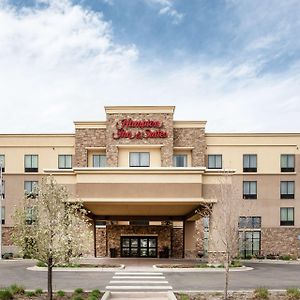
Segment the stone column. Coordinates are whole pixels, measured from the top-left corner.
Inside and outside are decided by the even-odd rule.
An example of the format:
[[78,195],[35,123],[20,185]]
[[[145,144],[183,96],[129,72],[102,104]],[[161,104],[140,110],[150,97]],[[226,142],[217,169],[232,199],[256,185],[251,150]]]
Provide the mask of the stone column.
[[197,257],[196,240],[196,225],[195,221],[183,221],[185,222],[184,227],[184,258],[193,258]]

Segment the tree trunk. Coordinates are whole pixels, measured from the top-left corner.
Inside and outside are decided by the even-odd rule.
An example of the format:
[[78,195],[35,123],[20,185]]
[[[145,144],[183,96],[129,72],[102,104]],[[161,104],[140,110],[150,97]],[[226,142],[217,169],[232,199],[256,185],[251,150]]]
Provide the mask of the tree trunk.
[[226,253],[225,270],[225,282],[224,295],[224,299],[227,300],[228,298],[228,294],[229,278],[229,272],[230,258],[229,253]]
[[52,266],[53,268],[52,263],[52,257],[51,257],[49,258],[48,259],[48,299],[51,300],[52,300]]

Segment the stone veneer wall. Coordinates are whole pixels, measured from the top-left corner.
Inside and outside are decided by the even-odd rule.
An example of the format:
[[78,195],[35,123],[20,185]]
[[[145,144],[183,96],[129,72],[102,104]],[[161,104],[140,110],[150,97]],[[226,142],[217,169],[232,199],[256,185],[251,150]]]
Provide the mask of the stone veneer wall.
[[97,228],[96,226],[96,257],[102,257],[107,256],[106,241],[106,228]]
[[[118,167],[118,149],[117,145],[125,145],[129,144],[140,145],[148,145],[163,144],[163,147],[161,149],[161,167],[172,167],[173,147],[173,114],[161,113],[139,113],[141,114],[133,113],[123,113],[121,114],[107,114],[107,125],[106,132],[107,130],[106,141],[106,160],[109,167]],[[168,138],[160,138],[138,139],[121,139],[117,140],[113,139],[113,133],[117,131],[116,126],[117,122],[124,119],[141,120],[157,120],[163,122],[162,130],[166,130],[168,134]],[[129,131],[136,132],[142,129],[138,129],[133,128]]]
[[2,227],[2,240],[3,246],[9,246],[13,245],[12,239],[11,239],[13,231],[13,227]]
[[173,228],[172,237],[172,247],[171,254],[172,258],[182,258],[183,252],[183,228]]
[[203,128],[174,128],[174,147],[195,147],[192,151],[192,166],[195,167],[204,167],[205,165],[206,140],[205,139],[205,129]]
[[157,234],[158,238],[158,253],[163,250],[164,245],[171,248],[171,232],[172,226],[143,226],[121,225],[107,225],[106,229],[107,239],[107,249],[113,248],[117,248],[117,256],[120,256],[120,247],[121,235],[148,235]]
[[198,220],[197,219],[195,226],[196,226],[195,231],[195,235],[196,245],[197,255],[200,252],[204,253],[204,231],[203,220],[202,218]]
[[263,255],[265,255],[273,253],[281,255],[285,255],[300,256],[300,242],[297,237],[300,235],[300,228],[261,228],[261,251]]
[[74,164],[73,162],[74,167],[87,167],[87,158],[88,160],[86,147],[105,147],[106,145],[106,130],[104,129],[92,128],[77,128],[75,131],[75,155]]

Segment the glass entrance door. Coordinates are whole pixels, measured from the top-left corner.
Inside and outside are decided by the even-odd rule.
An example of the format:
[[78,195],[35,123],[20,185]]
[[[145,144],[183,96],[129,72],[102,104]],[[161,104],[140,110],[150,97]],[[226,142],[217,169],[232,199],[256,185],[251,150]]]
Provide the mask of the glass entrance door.
[[157,257],[157,237],[148,237],[142,236],[138,237],[134,236],[135,237],[121,237],[121,256],[124,257]]

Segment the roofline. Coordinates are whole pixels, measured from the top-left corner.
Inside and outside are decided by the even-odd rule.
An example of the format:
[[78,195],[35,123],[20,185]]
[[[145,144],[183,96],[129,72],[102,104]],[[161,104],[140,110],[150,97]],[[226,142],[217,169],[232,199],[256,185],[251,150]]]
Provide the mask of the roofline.
[[23,133],[25,134],[17,133],[1,133],[0,135],[0,139],[2,137],[75,137],[75,134],[73,133]]
[[130,113],[169,113],[173,114],[175,110],[175,106],[105,106],[105,112],[108,114]]

